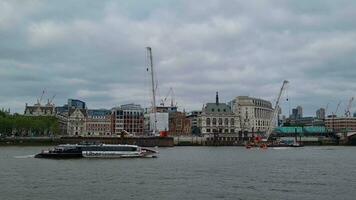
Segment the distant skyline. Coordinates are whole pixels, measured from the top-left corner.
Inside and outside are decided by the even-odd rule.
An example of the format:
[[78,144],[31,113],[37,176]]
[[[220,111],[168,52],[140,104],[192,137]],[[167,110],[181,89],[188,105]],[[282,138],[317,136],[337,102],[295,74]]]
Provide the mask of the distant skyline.
[[301,0],[250,0],[225,1],[211,0],[198,1],[184,0],[153,0],[149,1],[135,0],[72,1],[18,0],[0,0],[0,97],[0,108],[11,108],[12,112],[24,113],[25,103],[34,104],[45,88],[48,98],[55,94],[54,103],[59,106],[65,104],[68,98],[80,99],[86,102],[89,108],[111,108],[120,104],[133,103],[149,106],[149,76],[146,71],[145,60],[145,46],[152,46],[156,74],[159,84],[159,94],[164,97],[172,86],[180,109],[193,110],[201,109],[203,104],[215,101],[215,92],[219,90],[220,102],[227,102],[238,96],[251,96],[273,101],[284,79],[290,82],[282,101],[283,114],[288,116],[289,110],[301,104],[304,116],[314,116],[316,110],[329,104],[328,114],[335,110],[338,102],[342,102],[339,109],[339,115],[343,114],[349,99],[355,95],[356,59],[356,1],[348,0],[317,0],[313,1]]

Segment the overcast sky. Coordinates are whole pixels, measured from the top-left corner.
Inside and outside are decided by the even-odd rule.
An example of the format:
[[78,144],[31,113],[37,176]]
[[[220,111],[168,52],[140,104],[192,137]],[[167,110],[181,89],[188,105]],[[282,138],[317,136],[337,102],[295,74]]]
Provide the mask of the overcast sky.
[[[151,46],[153,50],[154,63],[159,84],[159,93],[163,98],[168,92],[169,88],[173,87],[178,106],[187,110],[200,109],[204,103],[215,101],[215,91],[219,91],[221,102],[227,102],[240,95],[248,95],[274,101],[284,79],[291,81],[282,101],[283,111],[288,115],[288,109],[299,105],[303,106],[306,115],[315,115],[315,110],[330,103],[328,112],[335,111],[338,101],[342,101],[338,114],[343,114],[348,100],[356,92],[356,0],[269,0],[230,1],[226,0],[146,0],[106,1],[62,0],[58,1],[32,0],[23,1],[9,0],[0,0],[0,107],[11,108],[12,111],[23,113],[25,103],[34,104],[41,94],[42,90],[46,89],[45,100],[55,94],[55,105],[63,105],[69,97],[86,101],[89,108],[110,108],[121,104],[135,102],[147,107],[150,103],[149,97],[149,75],[146,71],[146,46]],[[286,102],[287,95],[290,101]]]

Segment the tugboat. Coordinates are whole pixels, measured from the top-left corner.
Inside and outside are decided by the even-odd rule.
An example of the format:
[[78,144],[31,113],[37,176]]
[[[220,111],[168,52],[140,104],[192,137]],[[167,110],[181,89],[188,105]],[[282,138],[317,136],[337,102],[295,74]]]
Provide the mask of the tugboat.
[[152,149],[136,146],[138,145],[131,145],[113,144],[107,145],[109,144],[66,144],[57,146],[51,150],[43,151],[35,156],[35,158],[60,158],[58,159],[65,158],[149,158],[149,157],[153,158],[157,157],[158,151]]

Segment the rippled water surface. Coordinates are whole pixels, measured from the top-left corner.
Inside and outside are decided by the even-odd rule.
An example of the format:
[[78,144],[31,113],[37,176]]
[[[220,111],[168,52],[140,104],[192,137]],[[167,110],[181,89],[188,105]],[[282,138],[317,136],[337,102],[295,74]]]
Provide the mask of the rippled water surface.
[[314,199],[326,200],[337,199],[356,200],[356,147],[319,147],[285,148],[262,150],[255,149],[250,150],[240,147],[187,147],[161,148],[159,158],[153,159],[81,159],[59,160],[36,159],[31,156],[45,147],[0,147],[0,200],[25,199],[37,200],[46,199],[84,199],[88,200],[127,199],[227,199]]

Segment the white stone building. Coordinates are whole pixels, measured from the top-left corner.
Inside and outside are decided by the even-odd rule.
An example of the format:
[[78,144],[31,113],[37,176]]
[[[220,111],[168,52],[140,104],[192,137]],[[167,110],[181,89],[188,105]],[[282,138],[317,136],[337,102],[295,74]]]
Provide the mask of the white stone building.
[[271,102],[262,99],[245,96],[239,96],[229,103],[231,104],[232,110],[239,118],[242,131],[246,131],[254,133],[262,132],[266,131],[270,124],[270,120],[273,114],[273,110]]
[[[169,131],[169,113],[165,112],[157,112],[156,115],[156,129],[158,132],[165,131]],[[150,113],[149,118],[150,116],[150,132],[151,132],[155,131],[153,130],[155,121],[154,120],[154,113]]]
[[24,114],[26,116],[55,116],[55,105],[50,103],[43,105],[38,102],[32,106],[29,106],[26,102]]
[[68,135],[73,136],[83,136],[87,135],[86,129],[87,113],[85,109],[82,109],[77,108],[73,109],[69,109],[67,123],[67,131]]
[[218,92],[216,95],[216,102],[214,103],[208,103],[203,107],[202,112],[199,116],[198,119],[198,126],[201,130],[202,135],[218,133],[233,134],[237,133],[240,129],[239,123],[238,116],[232,112],[230,106],[225,103],[220,103],[219,101]]

